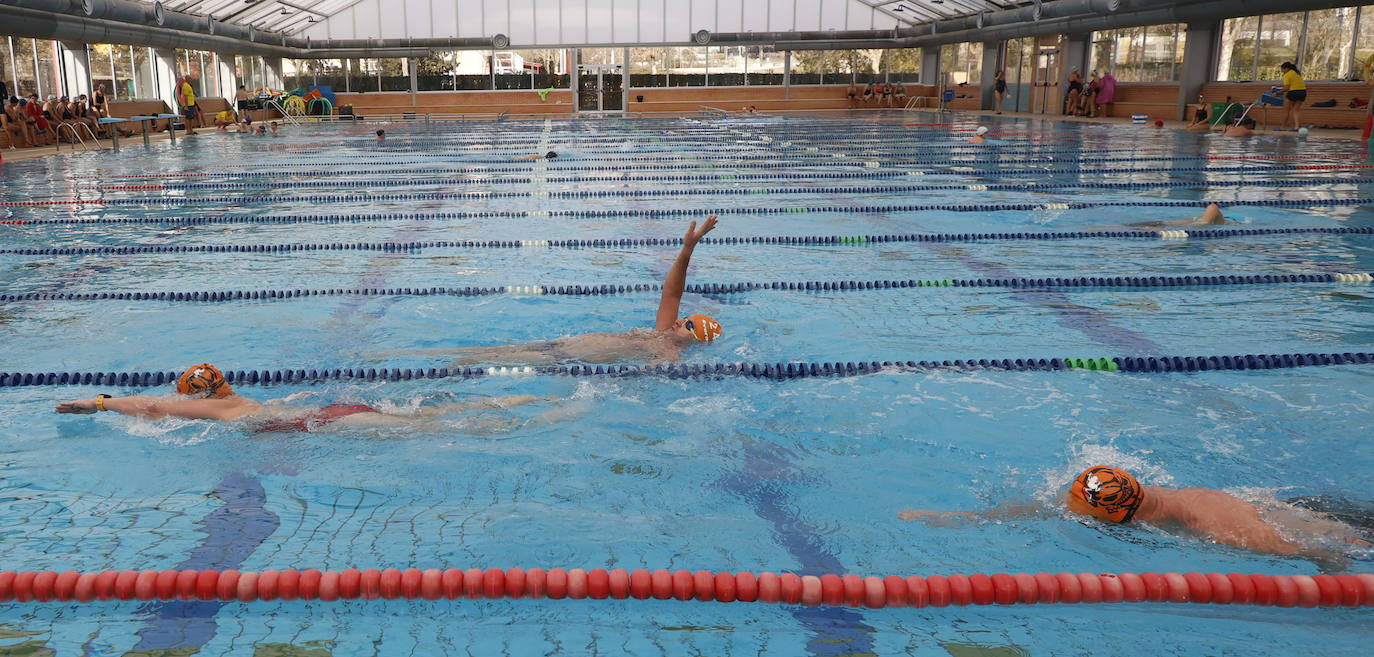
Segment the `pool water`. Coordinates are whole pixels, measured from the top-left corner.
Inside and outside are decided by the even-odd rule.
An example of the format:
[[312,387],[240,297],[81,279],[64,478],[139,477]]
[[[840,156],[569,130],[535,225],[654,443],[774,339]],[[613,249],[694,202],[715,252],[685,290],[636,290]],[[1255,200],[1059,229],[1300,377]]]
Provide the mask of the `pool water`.
[[[1374,236],[1357,232],[1249,235],[1183,240],[1113,237],[737,244],[726,238],[1143,230],[1129,224],[1194,217],[1211,200],[1241,224],[1224,228],[1374,228],[1369,162],[1359,142],[1274,136],[1245,140],[1129,127],[1006,119],[992,126],[998,145],[971,147],[971,119],[894,113],[884,117],[707,117],[391,124],[385,143],[370,139],[376,125],[299,126],[267,138],[223,134],[4,166],[3,223],[0,227],[0,294],[40,296],[0,303],[0,372],[176,372],[201,361],[229,370],[447,367],[452,358],[431,350],[500,345],[652,326],[659,293],[315,296],[215,302],[41,298],[62,293],[659,285],[689,221],[719,211],[719,227],[696,250],[688,283],[722,283],[1358,273],[1374,271]],[[1364,443],[1374,419],[1374,366],[1341,365],[1292,369],[1138,374],[1087,371],[897,370],[840,378],[498,376],[237,386],[241,394],[303,408],[362,403],[397,414],[486,396],[531,395],[552,398],[516,408],[447,413],[411,427],[261,434],[232,423],[53,414],[56,403],[97,394],[168,394],[164,389],[75,386],[1,387],[3,570],[381,568],[604,568],[900,575],[1009,572],[1370,572],[1374,554],[1351,547],[1334,563],[1261,555],[1147,528],[1106,527],[1055,511],[1030,519],[933,527],[898,519],[900,509],[985,510],[1010,501],[1054,505],[1067,481],[1089,464],[1119,464],[1150,485],[1215,487],[1255,501],[1322,495],[1373,511],[1374,454]],[[979,655],[1100,654],[1128,639],[1135,654],[1358,655],[1373,638],[1366,610],[1163,604],[876,609],[633,600],[0,603],[0,649],[13,654],[99,655],[858,654]],[[1284,282],[1248,285],[1052,288],[940,287],[687,293],[682,313],[708,312],[724,324],[722,338],[683,352],[686,364],[1374,352],[1374,292],[1369,283]],[[656,238],[663,244],[114,253],[107,248]],[[24,255],[24,248],[96,248],[95,254]],[[513,163],[512,156],[551,150],[558,160]]]

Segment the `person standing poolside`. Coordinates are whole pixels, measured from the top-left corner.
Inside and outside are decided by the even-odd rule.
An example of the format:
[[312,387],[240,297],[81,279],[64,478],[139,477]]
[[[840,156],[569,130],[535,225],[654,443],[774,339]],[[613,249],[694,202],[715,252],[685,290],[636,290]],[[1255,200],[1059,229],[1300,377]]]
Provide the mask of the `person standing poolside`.
[[107,411],[148,419],[177,418],[242,423],[253,432],[327,432],[349,427],[406,427],[422,425],[455,411],[485,409],[504,409],[547,399],[529,395],[520,395],[496,398],[478,398],[465,402],[423,407],[404,414],[381,411],[369,406],[335,404],[311,410],[265,405],[253,399],[238,395],[228,384],[219,370],[208,363],[190,367],[175,382],[177,396],[152,397],[148,396],[114,397],[107,395],[58,403],[54,412],[65,414],[91,414]]
[[456,367],[475,365],[523,365],[540,366],[574,362],[601,363],[628,361],[671,362],[680,360],[682,349],[699,342],[710,343],[723,334],[722,327],[714,318],[704,314],[694,314],[684,318],[678,316],[691,256],[699,240],[716,227],[717,217],[711,214],[698,229],[697,222],[692,221],[683,239],[683,245],[665,280],[655,319],[654,329],[636,329],[623,333],[592,333],[518,345],[483,347],[443,348],[415,351],[388,352],[377,356],[418,355],[456,356],[451,366]]
[[[1204,488],[1171,488],[1141,485],[1132,475],[1118,468],[1099,465],[1088,468],[1074,479],[1063,499],[1070,512],[1112,524],[1145,523],[1162,530],[1179,532],[1187,536],[1267,554],[1311,557],[1325,560],[1340,559],[1339,551],[1320,543],[1334,542],[1369,546],[1354,527],[1314,514],[1300,512],[1292,507],[1267,509],[1219,490]],[[899,512],[900,519],[937,524],[954,520],[1001,520],[1045,516],[1048,510],[1038,504],[1011,504],[985,512],[906,510]]]
[[1002,108],[1007,88],[1005,77],[1005,69],[998,71],[995,77],[995,83],[994,88],[996,99],[995,114],[1002,114]]
[[1285,117],[1280,129],[1287,129],[1291,122],[1292,130],[1296,131],[1301,127],[1299,123],[1299,112],[1307,96],[1305,83],[1297,67],[1290,62],[1283,62],[1280,67],[1284,72],[1282,78],[1282,90],[1284,94]]
[[240,115],[249,112],[249,96],[244,86],[240,85],[236,92],[236,112]]
[[1110,117],[1114,103],[1114,99],[1117,81],[1110,71],[1105,71],[1102,75],[1097,93],[1095,103],[1098,109],[1097,116],[1104,117]]
[[1083,88],[1083,78],[1077,69],[1073,69],[1068,78],[1068,90],[1066,94],[1063,114],[1068,115],[1073,113],[1074,109],[1078,107]]
[[186,135],[193,136],[197,134],[193,129],[201,125],[198,119],[199,112],[196,102],[196,98],[192,82],[198,78],[198,74],[191,72],[179,81],[177,89],[177,96],[178,102],[181,106],[186,128]]

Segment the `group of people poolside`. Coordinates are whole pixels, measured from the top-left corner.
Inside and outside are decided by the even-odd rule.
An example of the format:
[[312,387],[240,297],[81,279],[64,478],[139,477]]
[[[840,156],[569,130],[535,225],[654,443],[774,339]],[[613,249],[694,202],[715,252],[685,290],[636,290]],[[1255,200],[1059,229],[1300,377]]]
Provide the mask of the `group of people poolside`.
[[12,145],[26,147],[36,147],[52,145],[60,141],[79,141],[81,136],[94,135],[100,138],[107,138],[113,128],[98,121],[109,113],[102,84],[89,99],[84,93],[74,97],[48,95],[45,101],[36,93],[31,93],[26,97],[13,96],[7,99],[0,115],[0,129],[8,134]]
[[907,99],[907,91],[903,82],[899,81],[891,83],[880,83],[868,82],[861,91],[853,81],[847,89],[846,94],[850,109],[857,108],[862,101],[863,105],[894,107],[905,107]]
[[[1056,505],[1008,504],[985,512],[902,510],[898,517],[937,526],[955,521],[1004,521],[1047,516],[1057,508],[1107,524],[1141,524],[1195,538],[1269,554],[1308,557],[1324,561],[1341,559],[1340,545],[1370,546],[1359,528],[1292,505],[1269,508],[1216,489],[1145,486],[1125,470],[1097,464],[1075,477]],[[70,414],[117,413],[154,420],[168,417],[235,422],[254,433],[327,432],[363,427],[404,428],[430,425],[451,414],[484,409],[504,409],[551,400],[530,395],[487,397],[405,411],[383,410],[367,404],[332,404],[310,410],[263,402],[237,394],[217,367],[204,363],[190,367],[176,380],[176,396],[104,396],[60,402],[55,412]],[[547,366],[564,363],[667,362],[680,360],[683,350],[694,344],[712,343],[724,335],[721,324],[708,314],[679,315],[688,270],[695,247],[718,223],[713,214],[699,226],[692,221],[663,286],[652,329],[636,329],[622,333],[588,333],[521,345],[432,349],[414,353],[452,358],[452,366],[486,364]]]

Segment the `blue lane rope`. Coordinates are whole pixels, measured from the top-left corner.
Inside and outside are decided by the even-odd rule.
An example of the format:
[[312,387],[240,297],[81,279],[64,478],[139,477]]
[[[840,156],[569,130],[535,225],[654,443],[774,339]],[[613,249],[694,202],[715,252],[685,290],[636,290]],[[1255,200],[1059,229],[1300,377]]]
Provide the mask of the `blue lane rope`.
[[[925,172],[888,170],[793,173],[782,172],[757,174],[744,173],[688,174],[633,176],[611,175],[569,176],[551,176],[540,179],[544,183],[641,182],[703,182],[756,180],[873,179],[899,178],[916,175],[972,177],[973,172],[1002,177],[1084,174],[1107,175],[1153,173],[1258,173],[1323,171],[1319,169],[1302,168],[1312,165],[1253,165],[1251,166],[1096,168],[1075,167],[1008,170],[975,168],[971,171],[949,171]],[[81,191],[112,190],[122,187],[133,189],[216,189],[221,190],[273,188],[354,187],[445,185],[489,185],[522,184],[533,182],[529,177],[446,179],[439,178],[419,179],[326,180],[266,182],[149,182],[145,184],[111,185],[107,183],[96,186],[78,187]],[[367,169],[346,171],[351,176],[424,174],[431,175],[473,175],[474,171],[464,168],[425,168],[421,169]],[[227,178],[267,178],[298,177],[305,174],[298,171],[219,172]],[[316,175],[335,175],[339,171],[326,171]]]
[[[281,253],[330,250],[409,252],[439,248],[603,248],[658,246],[681,246],[682,238],[615,238],[607,239],[531,240],[482,240],[345,243],[108,246],[89,247],[0,248],[0,254],[37,256],[58,255],[108,255],[174,253]],[[1146,239],[1157,240],[1163,238],[1159,230],[1123,231],[1033,232],[852,235],[704,237],[699,242],[703,244],[732,245],[838,245],[851,246],[872,243],[1002,241],[1013,240]],[[1250,236],[1301,234],[1362,235],[1374,234],[1374,227],[1313,227],[1186,230],[1188,239],[1220,239]]]
[[[1371,284],[1374,274],[1353,273],[1231,275],[1047,277],[1040,278],[882,280],[860,281],[789,281],[688,284],[684,292],[704,294],[725,294],[764,290],[831,292],[919,288],[985,288],[1044,289],[1073,288],[1134,288],[1222,286],[1345,282]],[[661,284],[625,284],[547,286],[527,285],[476,287],[385,288],[199,291],[191,292],[160,291],[140,292],[40,293],[0,294],[0,302],[27,301],[89,301],[110,300],[196,302],[221,302],[241,300],[276,300],[328,296],[485,296],[503,294],[532,296],[549,295],[610,295],[660,291]]]
[[[1336,184],[1374,184],[1374,178],[1315,178],[1291,180],[1227,180],[1219,181],[1195,180],[1161,181],[1041,183],[1037,182],[960,184],[904,185],[838,187],[812,187],[800,186],[744,188],[685,187],[620,190],[437,192],[369,194],[367,199],[380,201],[399,200],[429,201],[434,200],[479,200],[495,198],[594,198],[609,197],[632,198],[671,196],[793,195],[804,194],[852,195],[857,194],[944,191],[1005,191],[1028,192],[1075,189],[1107,189],[1122,190],[1215,187],[1301,187]],[[356,200],[354,196],[342,195],[284,196],[229,196],[179,197],[153,196],[99,199],[101,205],[196,205],[210,203],[234,203],[239,205],[265,203],[330,203]],[[62,201],[40,200],[26,202],[62,205]],[[82,200],[75,200],[71,204],[82,204]]]
[[[332,368],[223,371],[226,381],[234,385],[296,384],[335,381],[397,381],[532,375],[559,376],[651,376],[671,378],[732,377],[781,380],[820,377],[854,377],[882,372],[913,373],[943,370],[1068,371],[1079,370],[1140,373],[1286,369],[1302,367],[1374,364],[1374,352],[1334,353],[1251,354],[1218,356],[1151,356],[1147,357],[972,359],[929,361],[878,361],[758,363],[738,362],[727,363],[618,366],[589,365],[521,367],[411,368]],[[162,386],[177,380],[180,371],[157,372],[0,372],[0,387],[96,385],[128,387]]]
[[[22,225],[75,225],[142,224],[197,225],[238,223],[261,224],[310,223],[351,223],[401,220],[416,221],[446,219],[560,217],[579,218],[636,217],[680,217],[684,216],[831,213],[875,214],[929,211],[972,212],[1068,210],[1102,207],[1182,208],[1204,208],[1213,201],[1133,201],[1107,201],[956,205],[950,204],[872,206],[799,206],[759,208],[735,207],[707,209],[675,208],[595,210],[473,211],[426,213],[339,214],[301,215],[217,215],[193,217],[121,217],[24,219]],[[1214,201],[1221,207],[1271,207],[1288,208],[1358,206],[1374,202],[1369,198],[1299,200],[1283,199],[1239,201]],[[380,200],[378,195],[362,195],[353,200]]]

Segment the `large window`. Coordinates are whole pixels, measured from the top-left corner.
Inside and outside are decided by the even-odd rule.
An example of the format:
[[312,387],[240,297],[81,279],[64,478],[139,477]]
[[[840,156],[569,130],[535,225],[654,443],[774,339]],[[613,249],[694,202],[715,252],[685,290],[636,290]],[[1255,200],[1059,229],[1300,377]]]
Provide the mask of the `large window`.
[[[1315,79],[1348,79],[1351,73],[1354,44],[1349,36],[1354,33],[1358,9],[1353,7],[1340,8],[1309,12],[1300,66],[1305,76]],[[1374,14],[1374,8],[1365,13]]]
[[705,86],[707,75],[707,56],[705,48],[682,47],[669,49],[670,63],[668,86]]
[[712,86],[743,86],[745,82],[746,61],[745,48],[737,46],[714,46],[707,49],[707,85]]
[[[826,51],[794,51],[791,55],[791,75],[790,84],[795,85],[815,85],[821,83],[824,68]],[[829,51],[834,54],[838,51]]]
[[921,49],[917,48],[887,50],[887,56],[889,80],[895,82],[919,82],[919,78],[921,59]]
[[1364,66],[1374,54],[1374,6],[1370,6],[1361,9],[1357,37],[1355,41],[1355,64],[1352,68],[1352,75],[1363,76]]
[[[1170,23],[1094,33],[1089,69],[1102,71],[1111,70],[1116,79],[1122,82],[1164,82],[1177,80],[1184,50],[1185,32],[1182,25]],[[1083,71],[1085,79],[1089,71]]]
[[822,74],[822,83],[833,85],[847,85],[855,80],[855,74],[856,58],[853,51],[847,50],[823,51],[822,63],[824,67]]
[[669,48],[659,48],[631,48],[629,59],[630,69],[630,86],[640,88],[664,87],[668,86],[668,66]]
[[1235,18],[1224,21],[1216,77],[1220,81],[1277,80],[1281,78],[1280,64],[1286,61],[1297,65],[1306,79],[1351,79],[1361,74],[1363,61],[1374,49],[1374,5],[1361,8],[1346,7],[1308,12],[1297,12]]
[[978,84],[981,75],[982,43],[960,43],[958,44],[947,44],[941,47],[940,65],[944,85]]
[[1303,31],[1304,13],[1298,12],[1263,16],[1260,23],[1259,38],[1259,50],[1257,74],[1258,79],[1279,79],[1283,76],[1279,65],[1285,62],[1299,63],[1299,48]]

